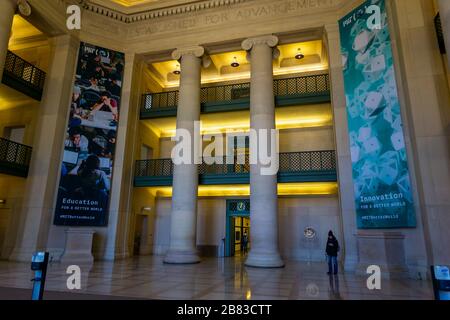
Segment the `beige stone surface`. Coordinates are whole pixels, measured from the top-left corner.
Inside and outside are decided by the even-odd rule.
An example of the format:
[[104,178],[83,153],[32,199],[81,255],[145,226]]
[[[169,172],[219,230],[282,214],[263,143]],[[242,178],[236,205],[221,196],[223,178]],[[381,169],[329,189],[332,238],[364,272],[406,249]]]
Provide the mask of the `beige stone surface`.
[[12,26],[14,14],[16,9],[16,5],[15,1],[11,0],[4,0],[0,5],[0,10],[2,13],[2,18],[0,22],[0,75],[2,75],[7,52],[10,35],[10,31]]
[[[180,95],[177,113],[177,130],[181,130],[189,134],[189,137],[183,136],[183,139],[189,139],[191,148],[187,158],[188,163],[174,165],[173,176],[173,191],[171,217],[170,240],[169,249],[164,259],[164,263],[179,264],[188,264],[201,262],[197,251],[196,244],[198,172],[198,159],[195,153],[196,148],[195,143],[195,122],[200,120],[201,57],[205,54],[204,48],[199,46],[179,48],[172,53],[173,58],[180,61],[181,68],[180,91]],[[180,154],[176,154],[174,159],[179,161]]]
[[47,79],[42,101],[36,130],[40,134],[35,134],[33,144],[34,150],[25,192],[22,209],[20,225],[16,230],[16,240],[15,247],[10,257],[11,260],[29,261],[31,254],[37,249],[47,247],[48,231],[52,223],[53,206],[57,189],[56,185],[59,177],[59,170],[54,169],[60,167],[64,134],[72,86],[75,67],[75,62],[78,50],[76,41],[68,36],[60,36],[52,39],[52,61]]
[[[145,12],[136,16],[110,17],[88,10],[83,11],[83,27],[81,31],[69,32],[65,29],[66,7],[63,1],[28,0],[34,9],[30,21],[53,38],[46,89],[35,129],[28,130],[27,137],[35,149],[29,177],[22,189],[23,183],[11,182],[11,190],[23,190],[23,200],[14,200],[23,204],[17,222],[6,233],[15,235],[18,239],[7,240],[8,246],[16,246],[11,258],[28,261],[31,252],[38,248],[48,247],[57,258],[62,254],[65,238],[64,229],[53,226],[51,220],[53,213],[62,147],[75,60],[79,40],[126,52],[125,84],[114,173],[109,227],[96,229],[93,251],[95,257],[101,259],[115,259],[129,256],[132,249],[134,227],[143,207],[155,205],[155,199],[133,188],[133,167],[141,144],[146,143],[153,147],[155,157],[167,157],[170,143],[150,136],[149,131],[137,123],[140,94],[150,89],[158,88],[143,68],[148,61],[172,59],[171,52],[176,48],[195,46],[200,44],[208,50],[223,48],[239,49],[242,39],[275,33],[282,41],[295,41],[323,39],[328,57],[332,90],[333,128],[326,128],[285,131],[281,150],[296,151],[314,147],[318,149],[335,146],[338,160],[339,198],[325,205],[326,201],[294,200],[288,205],[278,204],[280,223],[284,225],[292,216],[299,230],[308,222],[324,227],[339,225],[337,233],[341,236],[346,270],[355,270],[361,251],[357,246],[355,213],[339,40],[337,20],[361,2],[360,0],[326,0],[322,1],[278,0],[238,1],[228,5],[175,14],[170,12],[160,16]],[[450,264],[450,256],[445,244],[450,242],[447,230],[450,207],[450,177],[449,134],[450,114],[448,72],[438,49],[432,22],[437,9],[430,0],[389,0],[389,13],[392,24],[391,29],[410,167],[413,184],[418,225],[416,229],[398,230],[404,238],[404,253],[406,264],[412,277],[427,270],[430,263]],[[161,254],[167,250],[168,238],[167,202],[157,200],[155,206],[157,211],[149,215],[147,228],[154,229],[154,239],[148,238],[147,246],[153,243],[153,251]],[[10,0],[2,2],[6,19],[0,21],[0,62],[7,42],[12,9]],[[214,220],[214,230],[220,230],[222,222],[205,215],[204,211],[223,209],[223,202],[209,201],[199,212],[199,226]],[[295,246],[286,249],[287,239],[278,236],[282,254],[302,259],[305,252]],[[439,2],[442,11],[446,40],[449,36],[446,0]],[[217,232],[199,235],[202,244],[217,242]],[[381,248],[386,239],[374,237],[370,241],[370,247]],[[297,134],[309,141],[293,141]],[[75,41],[66,36],[53,37],[70,33]],[[329,216],[321,208],[329,206]],[[0,130],[4,118],[0,114]],[[29,121],[21,118],[17,124]],[[312,255],[319,257],[319,250]]]
[[94,261],[94,258],[92,254],[92,247],[93,239],[95,232],[94,230],[86,228],[69,228],[65,231],[66,235],[66,239],[64,252],[61,258],[61,263],[64,265],[92,265]]

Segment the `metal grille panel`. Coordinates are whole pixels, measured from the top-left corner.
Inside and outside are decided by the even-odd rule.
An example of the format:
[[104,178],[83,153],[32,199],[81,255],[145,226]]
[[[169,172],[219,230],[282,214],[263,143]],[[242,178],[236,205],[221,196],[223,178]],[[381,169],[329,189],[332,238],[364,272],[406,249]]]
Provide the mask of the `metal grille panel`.
[[[329,78],[328,74],[322,74],[318,75],[307,76],[284,79],[279,79],[274,81],[274,92],[275,96],[294,95],[310,95],[316,93],[322,93],[330,90]],[[248,99],[250,96],[250,83],[235,84],[201,88],[200,98],[202,104],[207,103],[232,101],[242,99]],[[150,94],[143,94],[142,107],[143,111],[147,110],[177,107],[179,102],[179,91],[166,92]]]
[[[335,151],[312,151],[308,152],[279,153],[279,173],[298,173],[315,171],[319,172],[336,170],[336,162]],[[220,158],[222,163],[207,164],[204,160],[198,167],[198,173],[201,175],[217,175],[240,174],[249,174],[250,170],[249,155],[245,155],[245,159],[238,159],[235,156],[231,164],[227,164],[227,157]],[[171,159],[158,159],[156,160],[141,160],[137,162],[135,175],[138,177],[152,176],[157,177],[171,176],[173,173],[173,163]]]
[[6,139],[0,138],[0,163],[7,163],[13,166],[19,167],[28,168],[30,163],[31,158],[32,148],[28,146],[11,141]]
[[8,74],[23,81],[28,85],[34,88],[34,89],[43,90],[46,75],[45,72],[24,60],[10,51],[8,51],[6,58],[4,71],[10,73]]

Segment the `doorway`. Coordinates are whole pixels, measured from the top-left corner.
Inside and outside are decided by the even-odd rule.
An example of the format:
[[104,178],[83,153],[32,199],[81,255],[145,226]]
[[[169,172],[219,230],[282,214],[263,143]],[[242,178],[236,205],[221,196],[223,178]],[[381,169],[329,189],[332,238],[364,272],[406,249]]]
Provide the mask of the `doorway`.
[[148,231],[147,232],[148,217],[144,215],[137,215],[136,218],[134,234],[133,251],[133,256],[137,256],[141,255],[142,250],[145,245],[147,241]]
[[251,248],[250,235],[251,230],[250,223],[250,199],[240,199],[238,200],[227,200],[226,230],[225,249],[225,256],[229,257],[245,255],[245,251],[247,251]]

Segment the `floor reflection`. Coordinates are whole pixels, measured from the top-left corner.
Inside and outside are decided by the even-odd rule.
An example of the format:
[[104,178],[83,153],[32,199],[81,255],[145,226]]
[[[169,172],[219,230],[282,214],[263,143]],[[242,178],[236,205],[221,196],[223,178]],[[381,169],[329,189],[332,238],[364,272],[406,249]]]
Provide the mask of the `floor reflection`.
[[[244,258],[240,257],[233,258],[207,259],[196,265],[167,265],[162,263],[162,257],[149,256],[111,262],[97,262],[91,266],[81,266],[81,289],[74,293],[91,294],[150,299],[175,299],[184,300],[188,299],[266,300],[284,299],[295,300],[308,299],[312,300],[321,299],[327,300],[370,299],[433,299],[431,284],[426,281],[404,280],[384,280],[381,291],[369,291],[366,286],[366,279],[352,274],[326,275],[327,267],[325,263],[314,263],[287,261],[284,269],[271,269],[251,268],[244,266]],[[21,288],[31,288],[30,280],[32,275],[29,264],[23,263],[0,262],[0,287]],[[49,267],[47,279],[46,290],[72,292],[67,287],[67,280],[70,275],[66,273],[66,266],[53,262]]]
[[329,275],[329,296],[330,300],[342,300],[339,289],[339,276],[337,275]]

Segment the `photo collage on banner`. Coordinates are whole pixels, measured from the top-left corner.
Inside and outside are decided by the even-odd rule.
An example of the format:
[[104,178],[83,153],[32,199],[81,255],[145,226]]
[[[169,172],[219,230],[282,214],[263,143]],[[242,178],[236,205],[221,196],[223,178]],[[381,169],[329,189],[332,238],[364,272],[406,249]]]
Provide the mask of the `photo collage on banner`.
[[111,181],[120,111],[121,95],[124,67],[124,54],[81,42],[79,53],[78,62],[70,107],[70,116],[65,138],[60,181],[54,221],[55,225],[80,226],[106,226],[108,222],[108,216]]
[[341,51],[343,64],[351,156],[352,162],[354,190],[358,228],[363,229],[416,227],[413,201],[402,120],[396,80],[386,6],[385,0],[369,0],[340,20]]

